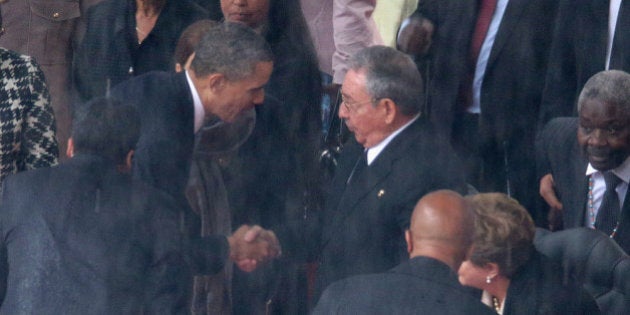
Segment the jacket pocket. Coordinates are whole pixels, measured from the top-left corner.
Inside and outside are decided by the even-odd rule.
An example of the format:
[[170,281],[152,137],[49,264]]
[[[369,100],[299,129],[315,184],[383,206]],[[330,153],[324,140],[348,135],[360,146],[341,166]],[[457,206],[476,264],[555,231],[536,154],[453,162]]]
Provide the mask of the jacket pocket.
[[32,54],[40,64],[44,65],[64,63],[69,63],[71,60],[71,40],[77,20],[81,15],[79,0],[62,1],[48,0],[31,0],[30,5],[32,16],[30,44],[32,48]]

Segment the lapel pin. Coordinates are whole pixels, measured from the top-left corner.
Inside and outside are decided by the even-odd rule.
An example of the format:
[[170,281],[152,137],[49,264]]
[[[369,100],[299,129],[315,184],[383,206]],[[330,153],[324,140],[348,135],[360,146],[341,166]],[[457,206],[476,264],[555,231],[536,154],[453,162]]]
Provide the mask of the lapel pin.
[[378,191],[377,196],[379,198],[383,197],[385,194],[385,190],[382,189]]

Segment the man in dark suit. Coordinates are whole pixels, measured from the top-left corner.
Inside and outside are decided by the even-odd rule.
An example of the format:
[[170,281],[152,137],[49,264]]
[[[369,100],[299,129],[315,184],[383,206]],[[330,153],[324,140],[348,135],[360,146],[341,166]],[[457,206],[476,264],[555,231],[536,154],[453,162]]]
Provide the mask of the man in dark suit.
[[[141,115],[142,127],[134,160],[134,175],[173,196],[180,206],[186,233],[191,241],[191,261],[196,272],[206,274],[219,271],[230,249],[235,248],[226,242],[205,242],[201,237],[199,216],[190,209],[184,193],[188,178],[193,151],[195,134],[204,124],[211,124],[218,121],[233,122],[243,111],[250,110],[264,99],[264,87],[272,71],[272,54],[265,40],[247,27],[234,23],[225,23],[210,28],[197,47],[190,69],[182,73],[151,72],[129,80],[117,86],[111,93],[112,97],[133,105]],[[274,236],[264,231],[263,236],[270,237],[259,243],[261,250],[256,260],[261,261],[277,255]],[[229,255],[238,260],[236,252]]]
[[[570,228],[584,226],[595,228],[610,236],[627,252],[630,252],[630,204],[627,191],[630,178],[630,74],[615,69],[598,73],[587,81],[579,97],[578,104],[579,118],[559,118],[551,121],[542,132],[538,148],[541,174],[546,174],[541,181],[541,193],[551,206],[555,206],[551,213],[561,212],[564,228]],[[552,186],[553,184],[561,205],[553,194]]]
[[315,309],[313,314],[416,314],[420,312],[428,314],[493,314],[490,309],[459,284],[456,271],[466,258],[472,241],[474,213],[470,210],[461,195],[451,191],[444,190],[427,194],[418,202],[412,215],[410,229],[405,232],[405,237],[410,260],[399,265],[385,273],[355,276],[334,283],[326,289]]
[[570,116],[576,116],[576,102],[579,94],[586,81],[597,72],[610,69],[630,71],[630,1],[614,0],[560,0],[558,14],[553,38],[541,107],[541,126],[555,117]]
[[[534,167],[535,156],[530,149],[534,144],[537,121],[546,68],[557,1],[551,0],[424,0],[419,2],[417,10],[410,18],[410,26],[401,30],[401,47],[404,51],[429,52],[426,57],[429,69],[428,100],[429,115],[436,127],[447,135],[465,164],[468,182],[481,191],[502,191],[516,198],[529,209],[535,209],[532,204],[536,198],[535,184],[536,178],[530,170]],[[424,47],[409,47],[408,41],[419,43]]]
[[7,178],[4,184],[0,215],[2,255],[0,265],[3,292],[0,313],[7,314],[23,313],[40,314],[135,314],[143,312],[177,314],[186,311],[189,270],[181,255],[181,235],[179,231],[176,205],[168,195],[132,178],[129,172],[134,148],[140,129],[139,116],[133,108],[121,105],[107,99],[96,99],[77,112],[68,148],[70,160],[59,166],[31,171]]
[[431,125],[419,110],[423,99],[422,79],[413,62],[408,56],[391,48],[374,46],[365,49],[352,58],[341,92],[343,99],[339,114],[355,137],[344,145],[334,177],[327,191],[324,210],[308,218],[312,229],[290,232],[276,229],[284,252],[289,256],[295,255],[297,250],[310,249],[310,257],[319,261],[316,296],[331,282],[353,275],[380,272],[390,269],[406,258],[403,232],[408,226],[410,215],[417,200],[430,191],[443,188],[463,189],[463,179],[461,167],[448,143],[434,131]]

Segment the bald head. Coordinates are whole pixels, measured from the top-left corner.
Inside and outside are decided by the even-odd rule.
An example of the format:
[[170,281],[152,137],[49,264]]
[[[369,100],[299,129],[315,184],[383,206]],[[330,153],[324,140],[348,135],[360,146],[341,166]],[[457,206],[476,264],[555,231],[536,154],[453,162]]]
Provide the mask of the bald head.
[[423,256],[431,257],[443,261],[456,271],[461,263],[465,259],[472,240],[474,223],[473,214],[462,196],[451,190],[440,190],[425,195],[416,205],[411,218],[410,228],[406,235],[410,257]]

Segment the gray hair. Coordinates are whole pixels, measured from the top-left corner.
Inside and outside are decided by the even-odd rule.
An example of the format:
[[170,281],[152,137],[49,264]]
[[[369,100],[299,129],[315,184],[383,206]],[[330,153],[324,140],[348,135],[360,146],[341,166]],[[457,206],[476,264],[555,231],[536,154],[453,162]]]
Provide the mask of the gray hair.
[[199,76],[204,76],[215,73],[221,73],[229,80],[241,80],[253,74],[255,70],[256,65],[261,62],[273,62],[273,54],[270,47],[263,37],[257,34],[250,28],[242,24],[230,22],[225,22],[210,28],[200,41],[195,51],[195,56],[191,64],[191,69]]
[[579,96],[578,103],[578,113],[580,112],[584,101],[595,99],[599,101],[614,105],[624,112],[625,114],[630,115],[630,74],[619,70],[609,70],[607,71],[602,71],[592,76],[585,84]]
[[417,114],[420,110],[422,105],[424,95],[422,78],[413,60],[407,55],[392,48],[383,46],[371,46],[360,51],[349,60],[349,69],[356,71],[365,71],[367,92],[376,100],[386,98],[393,100],[400,110],[403,115],[409,116]]

